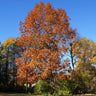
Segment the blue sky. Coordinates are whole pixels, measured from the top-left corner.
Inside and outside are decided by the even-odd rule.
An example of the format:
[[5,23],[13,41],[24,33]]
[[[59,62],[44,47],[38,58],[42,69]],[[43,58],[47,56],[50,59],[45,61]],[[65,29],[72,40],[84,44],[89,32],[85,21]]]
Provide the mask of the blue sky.
[[3,43],[5,39],[12,37],[16,37],[20,36],[19,33],[20,33],[19,28],[19,21],[24,21],[24,20],[26,17],[28,12],[34,8],[36,3],[39,3],[40,1],[45,3],[50,2],[55,9],[57,8],[61,8],[66,10],[68,16],[70,16],[71,20],[70,19],[71,25],[72,27],[77,29],[77,30],[80,35],[81,36],[85,36],[89,39],[91,39],[95,41],[96,43],[96,0],[0,0],[0,41]]

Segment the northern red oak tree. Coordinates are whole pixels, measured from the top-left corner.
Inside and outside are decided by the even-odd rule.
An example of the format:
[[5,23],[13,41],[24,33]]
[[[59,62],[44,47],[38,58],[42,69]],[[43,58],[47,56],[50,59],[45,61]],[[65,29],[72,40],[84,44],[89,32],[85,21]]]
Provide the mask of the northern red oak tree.
[[52,80],[53,77],[57,77],[61,79],[67,79],[66,75],[64,73],[67,71],[70,64],[69,61],[69,59],[63,60],[65,61],[61,64],[60,62],[61,58],[63,55],[63,53],[66,53],[68,49],[68,46],[65,46],[67,40],[72,38],[72,37],[76,35],[76,30],[72,30],[72,28],[68,26],[70,25],[69,21],[69,17],[66,14],[65,10],[61,9],[54,9],[54,7],[52,7],[50,3],[47,3],[47,5],[43,5],[45,4],[41,2],[40,4],[36,4],[35,8],[29,12],[24,22],[20,22],[20,29],[21,33],[20,39],[19,39],[17,44],[23,48],[24,50],[22,53],[21,51],[22,57],[15,60],[17,65],[19,66],[18,72],[17,75],[17,79],[22,83],[33,83],[33,82],[38,80],[39,79],[46,79],[50,78]]

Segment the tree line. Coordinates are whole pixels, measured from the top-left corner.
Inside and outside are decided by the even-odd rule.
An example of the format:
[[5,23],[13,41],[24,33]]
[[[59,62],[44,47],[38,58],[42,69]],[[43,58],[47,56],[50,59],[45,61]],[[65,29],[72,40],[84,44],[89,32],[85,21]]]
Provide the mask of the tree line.
[[[96,43],[91,40],[87,39],[86,37],[82,38],[76,35],[78,34],[76,30],[73,30],[70,26],[69,19],[71,19],[67,15],[65,10],[58,8],[59,9],[54,9],[50,3],[45,4],[41,2],[40,4],[36,4],[35,8],[29,12],[24,22],[20,22],[20,37],[18,38],[10,38],[6,40],[3,44],[1,42],[0,51],[0,87],[1,91],[9,91],[11,87],[12,88],[14,89],[13,92],[24,92],[25,90],[39,94],[46,93],[50,92],[49,93],[53,94],[57,93],[62,95],[67,94],[88,93],[95,93],[96,91],[96,86],[95,88],[96,82]],[[31,85],[37,82],[37,85],[33,88],[32,89]],[[25,89],[24,84],[26,84],[26,88]],[[30,85],[29,89],[28,85]]]

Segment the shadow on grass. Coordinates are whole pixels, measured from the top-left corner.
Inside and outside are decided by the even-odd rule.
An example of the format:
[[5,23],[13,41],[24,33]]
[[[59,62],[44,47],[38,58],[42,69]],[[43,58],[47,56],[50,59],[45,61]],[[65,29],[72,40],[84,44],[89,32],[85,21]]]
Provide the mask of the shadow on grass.
[[18,93],[0,93],[0,96],[28,96],[28,94]]

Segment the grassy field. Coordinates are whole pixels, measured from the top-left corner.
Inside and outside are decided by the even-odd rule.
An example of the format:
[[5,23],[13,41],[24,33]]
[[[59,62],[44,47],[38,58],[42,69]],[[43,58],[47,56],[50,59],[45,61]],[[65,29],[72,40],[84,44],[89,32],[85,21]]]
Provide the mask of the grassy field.
[[0,93],[0,96],[28,96],[24,94],[17,94],[5,93]]
[[[15,93],[17,94],[7,93],[0,93],[0,96],[40,96],[42,95],[37,95],[25,94],[21,94]],[[87,95],[82,94],[80,95],[73,95],[76,96],[96,96],[96,94],[85,94]]]
[[[27,94],[23,94],[21,93],[22,94],[16,93],[12,94],[14,93],[0,93],[0,96],[36,96],[34,95]],[[39,96],[39,95],[38,94],[38,96]]]
[[21,94],[17,93],[0,93],[0,96],[41,96],[39,95],[35,95],[27,94],[19,93]]

